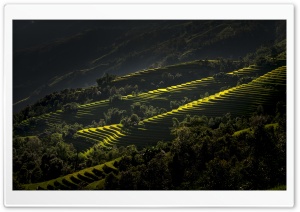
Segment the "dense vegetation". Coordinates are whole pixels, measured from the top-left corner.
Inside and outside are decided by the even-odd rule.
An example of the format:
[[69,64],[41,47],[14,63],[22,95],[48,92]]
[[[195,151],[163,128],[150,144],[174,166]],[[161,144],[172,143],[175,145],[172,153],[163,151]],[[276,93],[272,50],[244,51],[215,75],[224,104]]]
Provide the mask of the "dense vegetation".
[[[86,104],[97,101],[108,99],[113,102],[119,99],[123,96],[130,94],[136,95],[142,92],[146,92],[150,90],[166,87],[179,84],[195,79],[201,78],[207,76],[211,73],[227,72],[241,68],[244,66],[244,62],[234,62],[231,60],[220,59],[213,62],[205,61],[200,60],[189,64],[180,64],[166,67],[158,70],[153,69],[147,73],[143,72],[136,72],[136,76],[133,74],[117,77],[117,76],[106,73],[101,77],[96,80],[98,86],[93,86],[89,88],[65,89],[59,92],[55,92],[44,97],[34,104],[27,107],[18,113],[14,114],[14,122],[17,123],[27,119],[47,113],[52,112],[66,108],[70,104],[74,103],[81,104]],[[202,69],[201,73],[196,69]]]
[[[113,123],[120,123],[124,129],[134,127],[140,124],[142,120],[156,116],[167,111],[135,101],[130,107],[129,111],[111,108],[104,112],[104,119],[87,126],[80,124],[52,123],[47,129],[37,136],[15,136],[13,141],[14,147],[14,189],[23,189],[22,184],[35,183],[51,180],[63,176],[118,158],[113,164],[113,168],[107,173],[93,173],[94,178],[101,182],[101,187],[92,180],[76,182],[71,180],[72,186],[67,183],[62,183],[48,187],[37,184],[39,189],[92,189],[90,183],[94,183],[97,189],[244,189],[269,189],[279,186],[285,185],[285,102],[278,102],[272,110],[268,106],[268,113],[264,112],[263,106],[259,106],[256,113],[251,116],[231,117],[230,113],[221,117],[191,116],[187,114],[184,120],[180,122],[176,117],[172,119],[173,126],[171,131],[163,131],[171,139],[153,146],[141,148],[142,146],[135,147],[133,141],[129,141],[127,148],[116,144],[111,147],[99,146],[90,149],[87,155],[74,148],[77,139],[82,146],[82,140],[76,133],[87,127],[98,127]],[[227,75],[222,72],[214,75],[214,81],[231,80],[234,75]],[[234,80],[237,85],[246,84],[252,81],[251,77],[238,77]],[[188,104],[191,100],[186,97],[175,103]],[[71,114],[75,106],[68,103],[70,107],[67,112]],[[174,108],[174,102],[169,106]],[[92,146],[96,141],[87,145]],[[257,170],[264,170],[258,174]],[[267,150],[267,155],[262,149]],[[275,87],[271,89],[279,89]]]
[[[232,118],[229,113],[222,117],[210,118],[203,116],[188,116],[181,121],[174,120],[174,126],[170,132],[176,137],[172,142],[158,142],[157,145],[146,147],[139,151],[133,144],[127,148],[115,146],[112,150],[106,151],[102,148],[94,149],[93,153],[86,158],[76,155],[75,151],[70,146],[59,143],[50,147],[33,138],[21,149],[27,149],[21,156],[30,159],[30,157],[39,158],[38,154],[42,154],[42,161],[36,160],[34,165],[28,159],[28,164],[24,163],[17,176],[21,176],[20,182],[34,183],[39,181],[48,180],[67,174],[67,169],[73,169],[70,173],[86,168],[96,166],[112,159],[122,157],[118,160],[113,162],[113,168],[105,171],[90,173],[90,178],[77,181],[67,179],[74,184],[72,188],[66,182],[63,189],[85,189],[101,180],[101,186],[96,189],[144,190],[187,189],[216,190],[257,190],[272,189],[286,184],[286,131],[285,108],[281,101],[276,104],[276,113],[272,115],[265,113],[262,106],[258,107],[256,112],[249,118],[243,117]],[[36,183],[33,188],[46,189],[49,184],[45,183]],[[73,161],[73,165],[66,163],[62,161]],[[37,151],[30,151],[34,147]],[[45,168],[48,168],[47,172],[43,172]]]
[[[177,25],[167,25],[162,31],[153,26],[153,32],[142,34],[136,33],[141,25],[131,31],[125,30],[133,39],[126,42],[123,38],[114,37],[124,29],[108,32],[112,37],[103,40],[115,41],[112,52],[102,57],[95,53],[105,53],[110,47],[101,47],[105,42],[98,42],[98,49],[81,58],[77,55],[78,63],[89,61],[91,71],[102,65],[109,66],[106,73],[99,71],[93,85],[77,88],[66,86],[62,89],[43,96],[38,101],[13,114],[13,188],[17,190],[90,190],[95,189],[116,190],[253,190],[286,189],[286,40],[282,30],[286,26],[281,22],[261,22],[257,25],[252,22],[211,21],[198,25],[193,22],[179,22],[182,31],[177,31]],[[144,57],[150,56],[145,68],[135,72],[127,72],[120,76],[113,74],[121,67],[130,67],[139,56]],[[74,37],[69,42],[76,40],[82,45],[103,30],[95,29]],[[217,45],[225,51],[220,56],[230,52],[227,46],[236,42],[231,52],[236,56],[224,59],[218,55],[211,56]],[[50,81],[50,87],[69,78],[54,76]],[[240,52],[237,44],[249,39],[249,46]],[[145,40],[154,33],[159,44]],[[47,50],[38,57],[41,59],[52,52]],[[151,52],[161,51],[156,58],[150,57]],[[18,52],[14,57],[19,60],[24,52]],[[125,50],[130,45],[134,49],[127,54]],[[67,61],[62,68],[57,70],[67,71]],[[83,64],[80,73],[88,73]],[[175,33],[171,40],[168,35],[169,31]],[[270,35],[267,43],[262,35]],[[25,68],[33,62],[28,60]],[[144,42],[144,47],[138,47]],[[266,27],[262,32],[262,26]]]
[[[177,126],[172,129],[172,133],[177,137],[170,143],[164,143],[160,142],[155,146],[122,158],[116,165],[120,172],[118,175],[113,174],[108,175],[104,185],[104,189],[128,189],[132,190],[139,189],[146,190],[153,189],[157,190],[174,189],[187,190],[192,189],[199,190],[262,190],[269,189],[286,184],[286,157],[285,122],[278,113],[277,119],[263,114],[256,114],[249,118],[240,118],[232,119],[228,113],[226,116],[222,117],[208,119],[207,117],[187,117]],[[237,129],[241,129],[250,126],[249,131],[239,133],[236,135],[231,134]],[[278,121],[278,125],[272,125],[268,128],[265,123]]]

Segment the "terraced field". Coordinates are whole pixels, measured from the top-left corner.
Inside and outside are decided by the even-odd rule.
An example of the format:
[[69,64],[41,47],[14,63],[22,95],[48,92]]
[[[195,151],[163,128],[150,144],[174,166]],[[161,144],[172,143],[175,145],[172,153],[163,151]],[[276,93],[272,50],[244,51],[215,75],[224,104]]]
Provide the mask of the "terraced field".
[[[174,75],[179,74],[182,76],[173,81],[174,86],[193,79],[200,79],[211,75],[218,72],[216,68],[215,72],[203,66],[201,61],[193,61],[170,66],[163,68],[152,69],[139,71],[134,73],[119,77],[113,81],[112,86],[121,87],[128,85],[139,85],[140,90],[147,85],[147,87],[152,86],[154,91],[162,78],[162,74],[166,73]],[[46,121],[49,126],[55,123],[59,123],[63,120],[67,123],[81,123],[84,125],[88,125],[94,120],[98,120],[103,117],[103,112],[106,112],[109,108],[113,107],[108,100],[103,100],[79,106],[79,109],[76,116],[72,115],[68,115],[64,114],[61,110],[51,113],[45,114],[41,116],[34,118],[38,121]],[[130,109],[130,105],[135,99],[131,99],[132,101],[125,101],[125,104],[122,103],[123,109]],[[30,125],[29,120],[26,120],[21,123],[21,126],[25,127]],[[215,63],[217,61],[210,61],[211,63]],[[124,100],[127,100],[127,97],[124,97]]]
[[[152,90],[135,96],[131,95],[123,96],[121,104],[117,104],[117,108],[124,110],[130,110],[130,106],[135,102],[139,102],[156,107],[169,107],[171,101],[184,99],[182,97],[188,97],[189,99],[196,100],[200,98],[200,95],[203,95],[207,92],[212,93],[216,93],[223,87],[232,87],[236,85],[236,80],[227,80],[217,81],[212,77],[202,77],[212,73],[205,70],[199,79],[168,87]],[[76,114],[64,114],[61,110],[34,118],[38,121],[46,121],[47,125],[50,126],[56,123],[60,123],[64,121],[69,124],[75,123],[76,122],[85,125],[89,125],[94,120],[98,121],[100,118],[104,118],[104,114],[110,107],[116,107],[116,105],[110,103],[108,99],[107,100],[99,101],[88,104],[80,105]],[[227,73],[241,77],[252,77],[259,76],[268,72],[268,69],[255,66],[251,66],[231,72]],[[142,78],[160,75],[164,69],[160,69],[156,70],[150,70],[142,71],[121,77],[116,81],[123,81],[127,83],[129,79],[138,81]],[[178,73],[177,69],[181,68],[186,72],[189,70],[194,70],[198,67],[199,69],[199,64],[195,63],[189,63],[186,65],[182,65],[178,66],[174,69],[168,68]],[[29,120],[25,120],[20,125],[26,126],[30,125]]]
[[[238,136],[244,133],[251,133],[255,132],[250,129],[252,128],[247,128],[239,131],[237,131],[231,136]],[[265,129],[267,129],[274,128],[274,129],[278,128],[278,123],[271,123],[273,124],[269,124],[265,125]]]
[[119,171],[114,165],[116,161],[117,162],[122,158],[119,158],[112,161],[92,167],[90,167],[68,175],[51,180],[44,182],[23,185],[26,190],[72,190],[85,189],[92,190],[103,189],[104,184],[105,176],[111,172],[116,173]]
[[[245,116],[250,115],[256,110],[258,105],[263,105],[265,110],[273,109],[275,103],[281,100],[285,101],[286,95],[286,67],[284,66],[278,68],[271,71],[267,71],[257,67],[254,66],[227,73],[232,75],[247,76],[260,76],[246,84],[235,86],[237,80],[217,80],[212,77],[208,77],[164,88],[158,89],[143,93],[137,96],[129,95],[122,97],[122,109],[130,109],[130,105],[135,102],[139,102],[156,106],[162,106],[168,104],[173,100],[179,100],[184,96],[192,98],[208,90],[215,93],[207,97],[194,100],[178,108],[156,116],[145,119],[137,125],[127,128],[124,127],[120,124],[114,124],[101,127],[79,130],[76,134],[79,139],[76,141],[85,147],[84,155],[88,155],[92,152],[88,148],[93,145],[110,148],[114,145],[121,146],[135,145],[139,148],[156,144],[159,141],[169,141],[173,138],[170,132],[173,123],[172,119],[176,118],[180,121],[184,119],[187,115],[204,115],[208,117],[218,117],[230,112],[232,116]],[[23,185],[25,190],[96,190],[104,188],[105,178],[111,172],[118,174],[119,170],[116,164],[121,158],[109,162],[81,170],[68,175],[44,182]],[[108,100],[105,100],[84,105],[80,105],[76,115],[68,114],[63,114],[61,110],[54,113],[46,114],[37,118],[41,120],[48,119],[49,125],[60,122],[66,118],[70,121],[89,121],[101,111],[104,112],[111,106]],[[247,132],[251,129],[248,128],[237,132],[232,136],[236,136],[243,132]],[[278,123],[266,125],[266,127],[276,127]],[[218,91],[225,86],[230,86],[227,90]],[[86,146],[85,142],[91,142]]]
[[[244,84],[216,93],[205,98],[196,100],[166,113],[143,120],[143,125],[138,125],[127,129],[123,129],[121,124],[117,124],[113,125],[96,128],[92,128],[81,130],[77,132],[78,136],[98,142],[98,145],[109,146],[116,144],[125,146],[127,145],[134,144],[139,147],[150,145],[160,140],[169,140],[171,137],[169,130],[172,125],[172,118],[174,117],[182,120],[187,114],[192,115],[204,115],[208,117],[214,117],[221,116],[229,112],[234,116],[251,115],[259,105],[263,105],[266,110],[273,107],[276,102],[280,100],[285,100],[286,96],[286,67],[282,66],[261,76],[247,84]],[[191,85],[212,80],[209,78],[199,80],[181,85],[155,91],[151,91],[145,94],[142,94],[142,98],[150,94],[164,95],[163,94],[173,90],[174,93],[179,92],[183,88],[185,90]],[[248,68],[235,72],[238,74],[242,74],[248,71],[252,73],[253,69]],[[134,97],[127,96],[129,99]],[[85,153],[88,154],[89,150]]]
[[[163,74],[170,74],[174,76],[177,74],[183,76],[176,79],[176,84],[181,84],[181,83],[195,79],[202,78],[210,76],[216,72],[202,65],[204,61],[197,60],[195,61],[188,62],[167,66],[168,67],[150,69],[146,70],[143,70],[119,77],[113,81],[113,85],[117,87],[122,87],[127,84],[136,85],[142,85],[146,83],[153,86],[152,90],[155,89],[156,85],[160,83]],[[208,63],[217,63],[217,60],[209,60]]]

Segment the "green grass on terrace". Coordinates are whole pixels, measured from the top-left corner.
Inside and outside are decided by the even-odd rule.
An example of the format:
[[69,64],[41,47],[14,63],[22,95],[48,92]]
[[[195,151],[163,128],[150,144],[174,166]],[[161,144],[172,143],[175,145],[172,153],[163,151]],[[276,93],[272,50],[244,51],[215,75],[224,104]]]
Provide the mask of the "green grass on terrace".
[[[170,134],[170,129],[172,126],[172,118],[174,117],[182,120],[187,114],[192,115],[205,115],[208,117],[213,117],[222,116],[227,113],[230,112],[232,116],[250,116],[257,108],[257,106],[262,105],[267,109],[272,108],[276,102],[285,98],[286,68],[278,68],[258,78],[247,84],[240,85],[215,94],[208,97],[191,102],[178,108],[163,114],[143,120],[144,126],[134,126],[124,131],[121,124],[92,129],[95,132],[92,136],[89,129],[82,130],[78,132],[78,135],[93,139],[99,140],[97,145],[110,146],[116,144],[126,146],[134,143],[137,147],[141,147],[153,144],[161,140],[169,140],[173,138]],[[271,88],[272,84],[280,84],[281,88]],[[84,153],[89,155],[89,150]]]
[[120,161],[121,157],[116,159],[96,166],[90,167],[68,175],[47,181],[38,183],[30,184],[25,184],[24,187],[25,190],[76,190],[81,189],[85,190],[98,188],[99,189],[103,188],[105,175],[111,172],[119,171],[113,165],[115,161]]
[[[211,77],[207,77],[198,79],[177,85],[170,86],[165,88],[161,88],[144,93],[137,95],[139,96],[128,95],[122,97],[122,104],[112,105],[108,100],[104,100],[87,104],[81,105],[79,106],[78,111],[76,115],[70,114],[64,114],[61,110],[53,113],[45,114],[35,118],[38,120],[43,120],[47,121],[48,125],[50,126],[56,123],[61,123],[63,120],[67,123],[74,123],[76,122],[85,125],[89,125],[94,120],[99,120],[104,117],[104,112],[107,112],[108,109],[112,107],[117,107],[123,110],[130,110],[130,105],[135,102],[139,102],[157,107],[169,108],[170,101],[179,100],[183,99],[183,97],[187,97],[191,99],[198,99],[201,93],[203,96],[208,90],[210,94],[211,93],[215,93],[219,91],[222,86],[230,87],[235,86],[236,82],[234,81],[221,82],[217,82]],[[228,73],[231,74],[236,74],[240,76],[254,76],[263,74],[268,71],[264,69],[259,69],[255,67],[247,67]],[[186,66],[183,64],[175,66],[178,68]],[[30,123],[25,121],[21,124],[27,125]],[[188,64],[196,65],[192,63],[188,63]],[[150,70],[143,72],[151,72]]]
[[[240,130],[235,132],[232,136],[238,136],[244,133],[253,133],[252,129],[250,128],[245,128],[247,129]],[[266,130],[267,129],[270,129],[272,127],[276,129],[278,127],[278,123],[271,123],[273,124],[269,124],[265,125]]]

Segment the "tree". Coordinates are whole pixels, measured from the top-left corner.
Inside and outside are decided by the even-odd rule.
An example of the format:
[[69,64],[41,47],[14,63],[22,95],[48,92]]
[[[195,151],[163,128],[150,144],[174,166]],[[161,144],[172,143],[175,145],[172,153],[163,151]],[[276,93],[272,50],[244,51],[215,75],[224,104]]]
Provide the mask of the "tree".
[[115,190],[119,188],[119,180],[111,171],[111,174],[110,172],[106,178],[105,177],[104,189],[107,190]]
[[49,172],[48,172],[44,174],[48,174],[48,179],[53,179],[58,177],[61,176],[62,170],[64,166],[64,164],[62,160],[56,157],[55,157],[51,159],[50,158],[49,165]]
[[68,103],[64,105],[63,106],[62,111],[66,113],[75,113],[76,115],[78,108],[79,105],[75,102],[70,102],[72,103]]
[[208,125],[209,127],[214,129],[215,127],[216,129],[216,124],[213,118],[211,117],[209,120]]
[[103,77],[97,79],[96,81],[98,85],[98,87],[103,87],[109,85],[117,76],[112,74],[106,73],[102,76]]
[[148,189],[155,190],[163,190],[170,189],[171,187],[172,178],[168,167],[168,160],[167,156],[163,153],[161,152],[156,155],[148,164],[148,166],[146,171],[142,173],[142,178],[146,180],[148,183]]
[[171,173],[172,181],[173,186],[175,186],[175,188],[181,184],[183,180],[184,171],[184,167],[181,160],[179,160],[178,152],[177,154],[176,152],[170,164]]
[[75,149],[71,143],[71,145],[61,141],[56,144],[56,150],[59,158],[60,158],[65,161],[69,160],[74,158],[76,153]]
[[134,114],[132,114],[130,118],[130,123],[131,121],[132,125],[137,125],[139,123],[139,119],[138,115]]
[[263,115],[264,113],[264,109],[262,105],[259,105],[257,108],[257,115]]
[[172,120],[173,124],[173,128],[175,128],[179,127],[179,123],[180,124],[177,118],[173,117]]
[[19,174],[18,178],[20,183],[28,183],[29,181],[29,171],[28,171],[26,166],[24,165],[23,165],[19,172]]
[[131,110],[133,114],[137,114],[138,116],[143,117],[146,109],[145,105],[143,105],[139,102],[135,102],[135,103],[131,105]]
[[109,97],[109,100],[111,104],[115,104],[120,102],[122,99],[122,98],[121,94],[113,94],[113,95]]
[[134,172],[131,170],[120,173],[122,174],[121,175],[120,180],[120,189],[123,190],[136,190],[137,188],[137,183],[140,173],[141,172]]
[[37,168],[33,169],[31,176],[31,183],[35,183],[40,182],[43,178],[43,173],[41,169],[39,168],[41,167],[35,167]]
[[120,123],[122,124],[124,128],[127,128],[131,126],[131,124],[130,119],[126,116],[127,117],[123,117]]
[[107,124],[120,123],[121,119],[125,116],[126,112],[126,110],[120,110],[117,108],[110,108],[105,114],[104,112],[105,121]]
[[60,142],[63,142],[62,134],[60,133],[53,133],[50,138],[51,143],[55,144],[55,145]]
[[128,170],[131,166],[131,157],[129,156],[125,156],[120,160],[118,165],[119,169],[121,172],[124,171]]
[[204,174],[205,178],[204,177],[203,184],[205,185],[205,189],[214,190],[227,190],[232,189],[230,182],[230,172],[229,174],[230,165],[226,160],[222,160],[218,158],[214,158],[214,159],[208,162],[207,165],[207,169]]

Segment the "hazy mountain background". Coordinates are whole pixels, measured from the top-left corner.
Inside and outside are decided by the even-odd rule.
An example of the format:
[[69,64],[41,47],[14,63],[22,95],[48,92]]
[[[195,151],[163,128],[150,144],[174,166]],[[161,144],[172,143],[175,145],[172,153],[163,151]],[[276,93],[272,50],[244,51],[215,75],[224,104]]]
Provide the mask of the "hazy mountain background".
[[165,66],[171,64],[198,59],[208,59],[227,58],[240,60],[251,52],[256,52],[261,46],[270,46],[285,40],[285,21],[244,21],[178,20],[108,20],[104,21],[94,20],[77,21],[55,20],[14,20],[13,25],[13,95],[14,113],[33,103],[47,94],[67,88],[73,88],[90,86],[96,84],[96,79],[107,73],[122,75],[143,69]]

